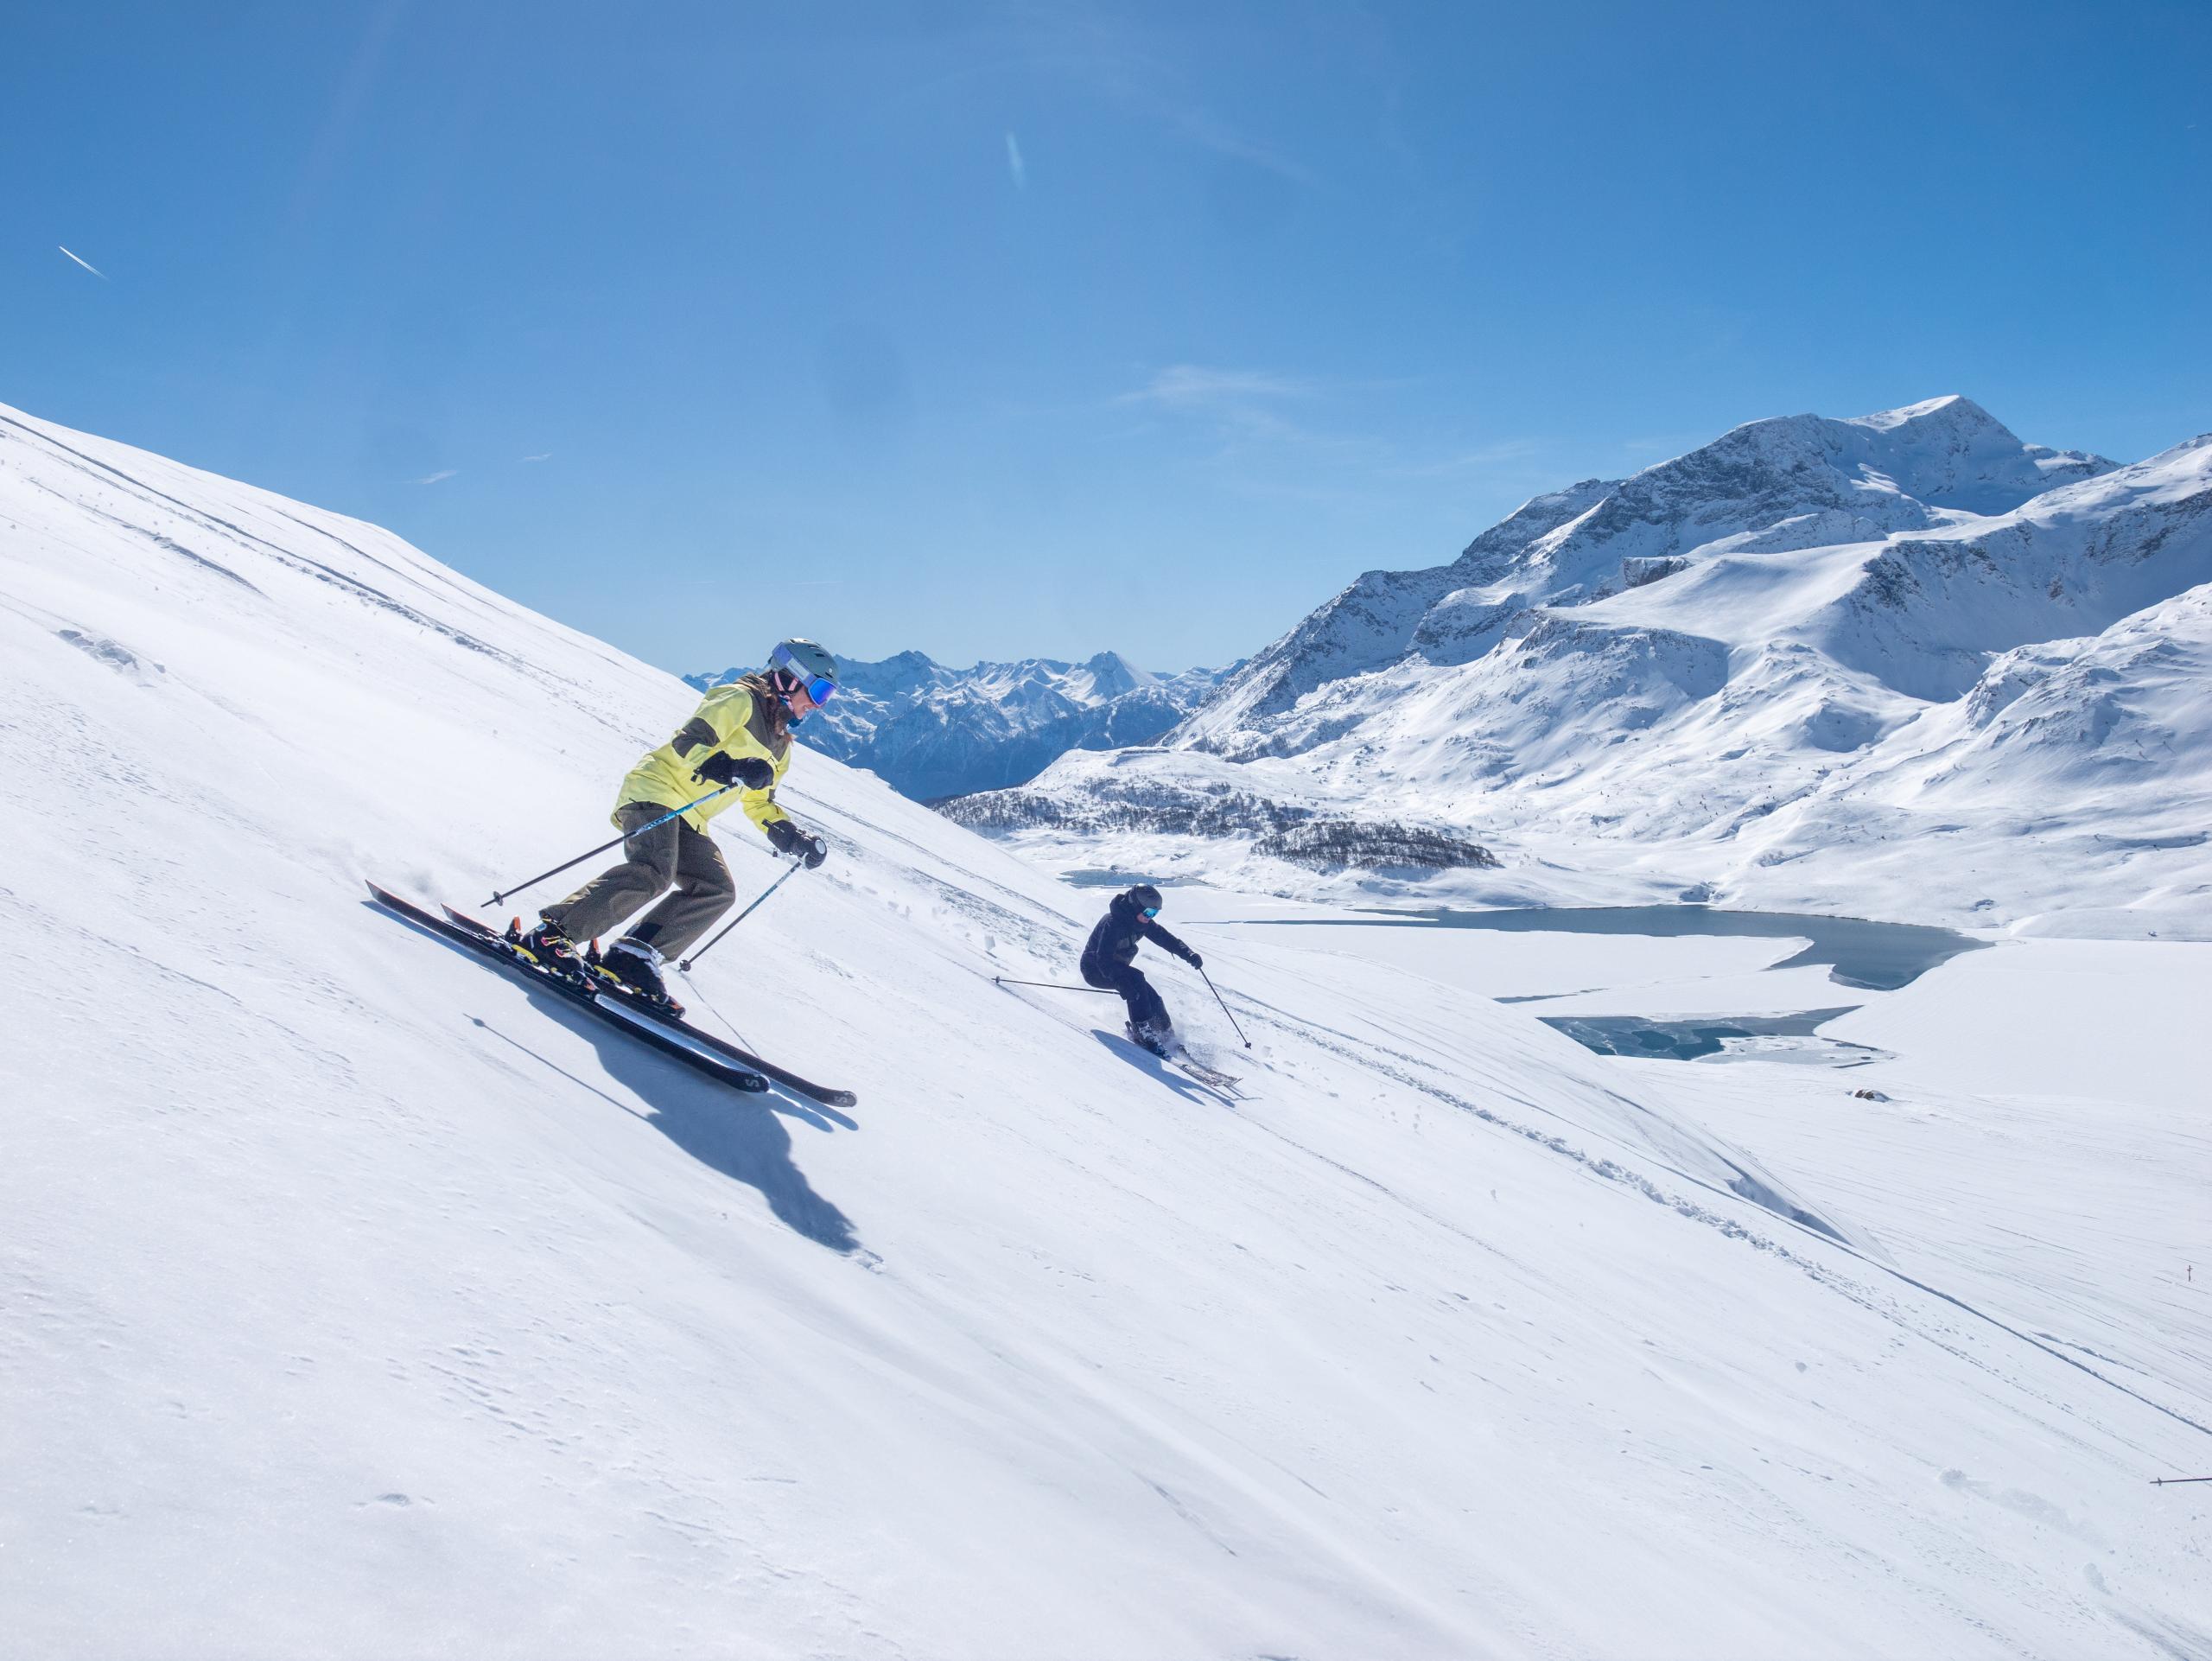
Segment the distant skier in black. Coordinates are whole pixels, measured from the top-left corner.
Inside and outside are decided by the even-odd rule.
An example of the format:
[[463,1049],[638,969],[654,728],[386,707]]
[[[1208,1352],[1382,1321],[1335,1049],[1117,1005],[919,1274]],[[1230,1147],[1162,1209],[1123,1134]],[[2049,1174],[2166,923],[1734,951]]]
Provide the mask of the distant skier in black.
[[1172,1023],[1160,997],[1134,963],[1141,939],[1147,939],[1198,968],[1203,967],[1201,956],[1154,920],[1163,901],[1156,888],[1141,884],[1116,895],[1090,936],[1080,961],[1080,973],[1089,986],[1118,992],[1126,1002],[1131,1040],[1156,1054],[1167,1055],[1173,1036]]

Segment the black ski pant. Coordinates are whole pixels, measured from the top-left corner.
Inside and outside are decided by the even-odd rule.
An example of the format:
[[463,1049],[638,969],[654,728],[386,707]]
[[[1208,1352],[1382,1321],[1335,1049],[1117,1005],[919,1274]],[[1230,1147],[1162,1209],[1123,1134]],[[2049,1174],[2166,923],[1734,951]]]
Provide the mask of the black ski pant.
[[617,822],[626,834],[623,862],[600,875],[571,895],[539,913],[580,945],[607,933],[647,902],[666,894],[628,933],[671,957],[679,956],[734,904],[734,881],[713,838],[678,818],[641,830],[671,811],[665,805],[632,802],[619,809]]
[[1131,964],[1114,964],[1086,954],[1079,964],[1083,979],[1092,987],[1116,991],[1125,1002],[1130,1023],[1138,1029],[1150,1028],[1165,1033],[1173,1028],[1163,1002],[1144,975]]

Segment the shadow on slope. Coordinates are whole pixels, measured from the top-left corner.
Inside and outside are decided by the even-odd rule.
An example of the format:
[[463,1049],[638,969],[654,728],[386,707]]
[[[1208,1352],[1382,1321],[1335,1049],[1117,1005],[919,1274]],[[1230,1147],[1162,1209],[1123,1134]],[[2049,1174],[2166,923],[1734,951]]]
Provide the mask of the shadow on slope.
[[1212,1108],[1230,1104],[1230,1098],[1219,1091],[1214,1090],[1130,1041],[1100,1029],[1092,1029],[1091,1036],[1106,1050],[1147,1072],[1191,1102]]
[[[778,1089],[754,1098],[701,1075],[596,1018],[588,1016],[556,992],[519,981],[534,1008],[590,1043],[608,1078],[626,1088],[646,1111],[566,1069],[525,1041],[472,1015],[472,1024],[556,1075],[647,1123],[703,1165],[761,1193],[774,1215],[794,1231],[835,1251],[849,1255],[861,1248],[852,1221],[836,1206],[816,1192],[792,1160],[791,1136],[778,1115],[790,1114],[826,1132],[854,1122]],[[408,927],[493,972],[502,972],[461,945],[402,918]]]

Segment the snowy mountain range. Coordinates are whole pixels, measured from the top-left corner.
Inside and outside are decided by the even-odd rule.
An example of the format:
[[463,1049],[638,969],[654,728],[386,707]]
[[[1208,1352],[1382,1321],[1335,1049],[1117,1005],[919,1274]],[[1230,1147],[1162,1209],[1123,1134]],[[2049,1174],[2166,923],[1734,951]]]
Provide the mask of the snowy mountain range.
[[[1110,651],[1077,665],[1039,658],[951,669],[914,650],[880,661],[842,661],[839,696],[803,726],[798,737],[812,749],[874,772],[908,797],[925,801],[1024,784],[1067,750],[1096,750],[1154,742],[1189,714],[1229,671],[1200,668],[1165,675],[1141,670]],[[740,665],[715,674],[683,677],[701,690],[747,671]]]
[[1488,652],[1508,627],[1539,608],[1584,606],[1677,574],[1692,557],[1778,555],[1970,522],[1977,515],[2007,512],[2048,488],[2109,473],[2115,464],[2097,456],[2024,444],[1972,402],[1955,396],[1852,421],[1808,416],[1753,422],[1697,450],[1621,480],[1590,480],[1534,500],[1478,538],[1450,565],[1408,572],[1370,571],[1254,659],[1177,735],[1221,754],[1249,751],[1303,696],[1325,684],[1386,667],[1411,655],[1435,666],[1464,664]]
[[[1243,877],[1303,893],[1316,888],[1255,851],[1267,827],[1208,846],[1131,830],[1125,810],[1140,797],[1160,811],[1224,791],[1273,800],[1324,799],[1340,816],[1428,826],[1500,850],[1501,870],[1441,879],[1470,900],[1713,898],[1789,909],[1847,904],[1918,920],[2021,920],[2130,932],[2212,931],[2212,853],[2202,831],[2212,721],[2180,670],[2202,652],[2203,584],[2212,581],[2212,438],[2197,438],[2134,465],[2023,442],[1974,403],[1954,396],[1850,421],[1806,416],[1756,422],[1624,480],[1588,480],[1530,501],[1441,568],[1367,573],[1235,672],[1155,749],[1065,758],[1027,790],[965,811],[1053,857]],[[1347,868],[1339,886],[1389,887],[1389,876]]]

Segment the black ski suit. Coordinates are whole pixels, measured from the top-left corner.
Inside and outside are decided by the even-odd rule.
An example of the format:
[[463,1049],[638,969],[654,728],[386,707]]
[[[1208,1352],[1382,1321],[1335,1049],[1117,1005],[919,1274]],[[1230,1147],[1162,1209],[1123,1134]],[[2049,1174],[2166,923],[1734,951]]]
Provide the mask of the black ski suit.
[[1115,895],[1104,917],[1095,926],[1084,951],[1079,965],[1082,977],[1090,986],[1119,993],[1126,1002],[1130,1024],[1140,1031],[1150,1030],[1163,1035],[1173,1028],[1162,1000],[1141,972],[1133,965],[1141,939],[1146,939],[1195,965],[1198,958],[1184,942],[1143,913],[1128,893]]

